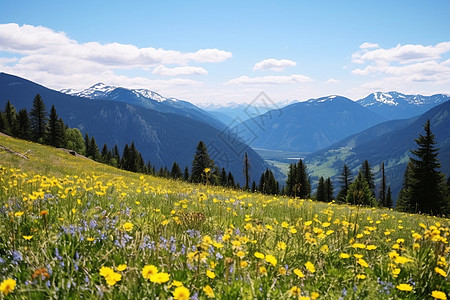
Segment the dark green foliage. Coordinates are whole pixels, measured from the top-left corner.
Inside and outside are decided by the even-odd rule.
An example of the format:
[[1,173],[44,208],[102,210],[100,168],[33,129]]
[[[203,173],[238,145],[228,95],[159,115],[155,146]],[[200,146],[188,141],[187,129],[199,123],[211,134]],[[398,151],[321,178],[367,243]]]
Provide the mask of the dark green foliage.
[[227,179],[227,174],[225,170],[225,168],[222,168],[220,175],[220,179],[219,181],[220,185],[225,187],[225,185],[226,187],[228,182]]
[[257,188],[256,187],[256,183],[257,182],[253,181],[251,191],[253,193],[255,193]]
[[393,201],[391,192],[391,188],[389,185],[387,190],[386,197],[386,203],[385,207],[389,208],[393,208]]
[[403,211],[427,213],[432,215],[445,214],[448,206],[445,197],[445,192],[444,175],[439,171],[440,165],[438,157],[439,149],[435,147],[436,143],[434,134],[431,131],[430,121],[428,119],[423,127],[426,135],[420,134],[415,141],[418,146],[417,150],[412,150],[409,164],[410,170],[405,174],[406,188],[400,192],[402,199],[399,199],[398,209]]
[[361,205],[372,206],[376,203],[373,197],[372,192],[366,179],[363,174],[362,169],[358,174],[357,178],[354,181],[350,186],[348,191],[347,198],[347,202],[354,205]]
[[0,132],[2,132],[6,133],[7,128],[7,124],[6,117],[5,117],[3,112],[0,109]]
[[305,199],[310,196],[311,188],[306,166],[300,158],[298,164],[291,164],[289,168],[287,181],[286,182],[285,193],[289,196],[299,197]]
[[[142,172],[144,168],[144,162],[142,157],[140,153],[136,148],[134,143],[133,141],[129,147],[127,143],[124,147],[124,149],[121,162],[121,168],[128,171],[135,172]],[[168,177],[168,172],[164,172],[164,177]]]
[[35,141],[42,142],[45,134],[45,130],[47,122],[46,114],[47,116],[46,108],[44,102],[39,94],[37,94],[34,99],[32,108],[30,112],[31,132],[32,130],[33,137]]
[[45,143],[52,146],[57,147],[66,147],[65,127],[63,122],[58,116],[56,110],[53,105],[51,108],[49,119],[46,128],[44,138]]
[[17,136],[18,130],[18,126],[16,110],[9,100],[8,100],[6,105],[5,107],[4,114],[6,122],[6,128],[5,133],[13,136]]
[[[98,146],[94,137],[92,137],[88,143],[88,147],[86,151],[86,156],[96,161],[98,161],[100,158],[100,154]],[[86,136],[87,138],[87,133]]]
[[274,195],[279,193],[278,188],[278,184],[276,180],[272,171],[268,169],[266,169],[266,170],[261,176],[259,184],[259,191],[264,194],[269,194]]
[[366,160],[362,163],[361,170],[364,178],[368,184],[373,196],[375,196],[375,184],[374,175],[372,171],[369,163],[368,160]]
[[233,188],[235,187],[235,182],[234,177],[230,171],[228,174],[227,183],[228,181],[227,186]]
[[316,195],[316,200],[319,201],[325,202],[326,200],[325,185],[324,178],[322,177],[320,177],[318,183]]
[[402,187],[399,193],[399,195],[397,199],[396,206],[395,205],[396,210],[401,211],[407,212],[414,211],[415,208],[412,206],[411,201],[411,184],[412,170],[413,166],[411,161],[409,161],[406,167],[403,178]]
[[245,183],[244,190],[248,190],[249,189],[250,175],[250,163],[249,161],[247,152],[245,152],[244,159],[243,163],[244,163],[243,173],[244,175]]
[[109,162],[108,155],[108,148],[106,144],[104,144],[101,151],[101,160],[103,163],[107,163]]
[[18,129],[17,133],[17,137],[22,138],[20,139],[30,140],[31,138],[31,128],[30,121],[28,113],[26,109],[22,109],[18,112],[17,117]]
[[325,193],[326,197],[325,201],[327,202],[331,202],[333,200],[334,190],[332,183],[330,178],[327,178],[325,182]]
[[183,174],[179,165],[175,162],[174,162],[172,166],[171,173],[170,171],[170,176],[174,179],[181,179],[183,176]]
[[189,171],[189,170],[187,166],[186,165],[183,176],[184,181],[189,181],[189,176],[190,178]]
[[[379,196],[378,200],[379,206],[386,207],[388,207],[387,201],[386,196],[387,198],[386,184],[386,180],[384,163],[383,161],[380,168],[382,172],[382,173]],[[392,206],[392,203],[391,204]]]
[[203,141],[200,141],[197,146],[192,165],[191,181],[195,183],[205,182],[205,169],[209,167],[213,171],[214,165],[214,161],[210,158],[208,153],[207,148]]

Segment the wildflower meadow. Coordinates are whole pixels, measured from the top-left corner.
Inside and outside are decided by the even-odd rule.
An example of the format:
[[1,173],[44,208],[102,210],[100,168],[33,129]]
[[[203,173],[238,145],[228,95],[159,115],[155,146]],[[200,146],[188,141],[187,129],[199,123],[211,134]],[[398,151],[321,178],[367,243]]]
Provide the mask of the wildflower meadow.
[[136,174],[118,170],[40,145],[22,144],[13,139],[1,137],[3,144],[25,149],[34,147],[29,162],[4,152],[0,157],[0,299],[99,299],[410,299],[447,299],[449,292],[449,220],[421,215],[404,214],[390,210],[316,202],[306,199],[269,196]]

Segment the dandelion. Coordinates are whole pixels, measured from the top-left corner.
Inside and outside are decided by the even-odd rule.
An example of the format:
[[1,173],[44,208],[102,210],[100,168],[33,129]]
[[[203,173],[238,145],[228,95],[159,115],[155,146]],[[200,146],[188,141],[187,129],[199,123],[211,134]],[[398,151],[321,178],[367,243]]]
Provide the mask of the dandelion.
[[366,249],[369,250],[373,250],[377,249],[377,246],[373,245],[367,245]]
[[402,291],[412,291],[413,287],[409,284],[400,284],[396,286],[396,288]]
[[277,243],[277,249],[280,250],[285,250],[286,248],[286,243],[282,241],[281,241]]
[[26,240],[31,240],[33,236],[25,236],[24,234],[23,238]]
[[357,277],[357,279],[363,280],[367,277],[366,276],[365,274],[359,274],[355,277]]
[[448,276],[447,275],[447,273],[442,269],[438,267],[434,267],[436,268],[434,269],[436,273],[444,277]]
[[210,298],[215,298],[214,292],[212,288],[210,288],[212,287],[208,285],[204,287],[203,290],[209,299]]
[[124,271],[127,267],[127,265],[125,264],[121,264],[117,266],[117,270],[121,272],[122,271]]
[[7,295],[14,290],[16,286],[16,281],[13,279],[9,278],[5,280],[0,284],[0,291],[3,295]]
[[367,262],[363,259],[361,258],[359,259],[358,259],[357,263],[363,267],[366,267],[367,269],[368,265]]
[[87,240],[87,241],[91,242],[95,240],[96,239],[92,237],[88,237]]
[[246,268],[248,266],[248,262],[246,261],[241,261],[240,264],[241,268]]
[[156,283],[161,284],[169,281],[170,277],[171,276],[167,273],[157,273],[155,274],[150,276],[150,281]]
[[319,293],[317,292],[312,292],[310,296],[312,297],[310,298],[314,300],[317,299],[319,297]]
[[177,300],[189,300],[190,294],[189,290],[186,287],[182,286],[181,287],[177,287],[173,292],[174,299]]
[[300,270],[296,268],[297,269],[293,269],[295,270],[293,271],[295,275],[296,275],[300,278],[304,278],[305,277],[304,273]]
[[237,256],[241,259],[245,256],[245,252],[244,252],[240,250],[240,251],[237,252],[236,255]]
[[265,259],[266,261],[267,262],[271,264],[275,267],[277,263],[277,259],[274,256],[270,255],[266,255]]
[[315,273],[315,268],[313,264],[309,261],[305,263],[305,266],[311,273]]
[[350,257],[349,254],[343,253],[341,253],[340,256],[341,258],[346,259]]
[[20,212],[17,212],[13,215],[16,217],[20,217],[25,213],[22,211],[18,211]]
[[263,266],[262,265],[259,269],[261,274],[265,276],[267,275],[267,269]]
[[142,276],[146,279],[150,279],[150,277],[158,273],[158,270],[156,266],[152,265],[146,265],[142,270]]
[[206,273],[207,277],[211,278],[209,279],[214,279],[216,276],[214,272],[209,270],[207,270]]
[[292,297],[292,296],[299,297],[301,292],[301,289],[299,287],[295,286],[294,286],[289,290],[288,294]]
[[286,222],[282,222],[281,226],[284,228],[288,228],[289,226],[290,225]]
[[130,231],[132,230],[134,225],[132,223],[128,222],[127,222],[123,224],[123,227],[125,231]]
[[265,255],[264,254],[259,252],[255,252],[254,255],[256,258],[263,259],[265,258]]
[[446,294],[443,292],[434,290],[431,295],[433,298],[441,300],[446,300],[447,298]]

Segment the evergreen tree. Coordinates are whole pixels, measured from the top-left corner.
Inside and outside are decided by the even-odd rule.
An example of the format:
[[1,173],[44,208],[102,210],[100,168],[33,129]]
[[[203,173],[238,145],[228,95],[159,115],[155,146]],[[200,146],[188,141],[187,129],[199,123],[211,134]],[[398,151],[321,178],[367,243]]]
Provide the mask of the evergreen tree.
[[224,168],[222,168],[220,175],[220,185],[223,186],[227,186],[227,174]]
[[349,168],[346,164],[344,164],[342,173],[339,177],[339,179],[341,183],[341,188],[339,192],[338,191],[337,200],[340,201],[345,202],[347,198],[347,196],[348,190],[352,180],[351,177],[351,172]]
[[334,194],[334,189],[330,178],[328,177],[325,182],[325,193],[326,197],[325,201],[327,202],[331,202],[333,200]]
[[178,179],[183,177],[183,174],[180,167],[179,166],[176,162],[174,162],[171,170],[170,175],[173,179]]
[[[272,171],[268,169],[266,169],[266,170],[261,176],[259,184],[259,191],[264,194],[271,194],[273,195],[278,194],[278,184],[274,176]],[[256,188],[256,182],[255,184],[255,190]]]
[[254,193],[256,192],[256,183],[257,182],[253,181],[251,190],[253,194]]
[[108,154],[108,148],[106,144],[107,143],[105,143],[102,148],[101,153],[101,161],[104,163],[109,163]]
[[297,164],[291,164],[289,167],[288,176],[285,189],[286,195],[290,196],[299,197],[305,199],[310,196],[311,188],[306,166],[301,159]]
[[326,200],[326,194],[324,178],[322,177],[320,177],[318,183],[316,194],[316,200],[318,201],[325,202]]
[[347,202],[351,204],[357,205],[361,205],[374,206],[374,199],[370,188],[366,178],[364,177],[362,169],[358,174],[358,175],[354,182],[350,185],[347,196]]
[[390,208],[394,207],[393,206],[393,202],[392,198],[391,189],[389,185],[387,190],[386,197],[386,203],[385,207]]
[[91,150],[90,143],[90,139],[87,132],[86,131],[84,139],[85,145],[85,156],[88,157],[92,156],[90,152]]
[[412,157],[410,157],[411,169],[409,181],[410,185],[408,200],[408,212],[420,212],[433,215],[440,214],[446,211],[447,207],[445,196],[444,175],[439,171],[440,165],[438,155],[439,149],[435,147],[436,144],[434,135],[431,131],[430,121],[428,119],[424,126],[425,135],[420,134],[419,138],[415,139],[418,146],[418,150],[411,150]]
[[44,138],[45,143],[52,146],[57,147],[65,147],[65,129],[64,124],[60,120],[57,114],[56,110],[54,106],[51,107],[50,116],[46,128]]
[[368,184],[373,196],[375,196],[375,184],[374,175],[371,169],[371,167],[367,159],[362,163],[361,170],[364,178]]
[[34,99],[32,108],[30,112],[30,116],[31,130],[35,141],[42,142],[45,134],[45,130],[47,122],[46,116],[47,114],[45,105],[40,95],[38,93]]
[[2,132],[6,133],[9,129],[7,126],[7,123],[6,118],[3,112],[0,109],[0,132]]
[[406,167],[404,174],[402,183],[402,187],[399,193],[395,208],[397,209],[395,210],[406,212],[410,212],[414,211],[414,207],[412,206],[411,193],[411,182],[412,172],[413,166],[411,161],[409,161]]
[[214,161],[210,158],[208,153],[207,148],[203,141],[200,141],[197,146],[196,151],[192,164],[191,181],[195,183],[205,182],[205,169],[209,168],[211,171],[214,167]]
[[235,186],[234,176],[233,176],[231,172],[229,172],[228,175],[228,180],[227,178],[228,183],[227,186],[230,187],[234,188]]
[[30,121],[28,113],[26,109],[22,109],[17,113],[18,131],[17,136],[22,139],[30,140],[31,136]]
[[244,190],[248,190],[249,189],[250,175],[250,165],[247,152],[245,152],[244,159],[244,166],[243,170],[245,182]]
[[90,142],[89,143],[89,150],[90,156],[93,160],[98,161],[99,161],[100,155],[99,149],[95,139],[96,138],[92,137]]
[[386,194],[386,181],[385,172],[384,163],[383,161],[380,168],[382,172],[382,176],[381,180],[379,198],[379,205],[383,207],[387,207]]
[[188,182],[189,180],[189,175],[190,177],[189,172],[189,170],[187,166],[186,165],[183,176],[184,181]]
[[5,133],[10,135],[13,136],[17,136],[18,132],[18,128],[17,115],[15,107],[13,106],[9,100],[8,100],[5,107],[4,113],[6,121],[6,127],[7,129]]

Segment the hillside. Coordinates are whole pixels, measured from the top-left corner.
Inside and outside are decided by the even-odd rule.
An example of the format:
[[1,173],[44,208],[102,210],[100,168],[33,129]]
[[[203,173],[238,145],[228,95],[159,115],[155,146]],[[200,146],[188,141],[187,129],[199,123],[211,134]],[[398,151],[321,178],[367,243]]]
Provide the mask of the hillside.
[[257,179],[267,166],[260,156],[238,138],[218,129],[210,124],[196,118],[173,113],[163,112],[119,101],[103,100],[94,100],[72,96],[49,89],[37,84],[21,78],[1,73],[0,78],[0,106],[3,107],[7,100],[10,100],[17,110],[24,108],[30,109],[34,98],[38,92],[44,101],[48,110],[54,105],[59,115],[70,127],[79,128],[81,132],[95,137],[100,148],[105,142],[111,149],[116,143],[121,151],[125,144],[133,141],[145,160],[150,160],[151,164],[158,168],[166,166],[170,168],[175,160],[184,170],[185,166],[191,167],[193,157],[198,141],[203,140],[209,149],[210,155],[220,167],[232,172],[235,177],[241,184],[243,183],[242,166],[244,152],[247,152],[252,166],[253,180]]
[[350,135],[361,131],[381,122],[387,120],[380,116],[366,109],[348,98],[337,96],[330,96],[317,99],[314,99],[289,105],[278,110],[273,110],[244,122],[239,127],[243,137],[251,146],[265,149],[304,152],[312,152],[326,147]]
[[[416,149],[417,145],[414,140],[423,132],[423,124],[430,118],[432,132],[436,136],[437,146],[440,150],[438,155],[442,165],[441,171],[450,176],[450,100],[433,108],[420,116],[404,120],[388,121],[349,137],[329,147],[311,154],[306,157],[305,161],[314,178],[321,176],[332,177],[336,183],[344,163],[350,167],[355,175],[366,158],[376,171],[381,162],[385,162],[385,166],[387,179],[392,188],[394,199],[400,190],[404,171],[407,163],[410,149]],[[380,174],[376,174],[378,179]]]
[[[450,227],[448,219],[406,214],[385,210],[268,196],[141,175],[120,170],[79,157],[75,157],[61,150],[0,135],[0,145],[30,156],[29,161],[8,152],[0,151],[0,254],[2,267],[1,294],[13,299],[65,298],[107,299],[144,298],[157,294],[161,297],[179,299],[219,297],[223,299],[287,298],[300,294],[311,299],[338,299],[344,289],[349,297],[371,299],[387,296],[406,299],[426,298],[437,291],[448,291],[450,285],[443,275],[443,261],[449,258],[444,251]],[[392,250],[401,246],[401,253]],[[439,234],[429,234],[438,229]],[[392,279],[392,285],[384,284]],[[392,272],[400,273],[394,278]]]

